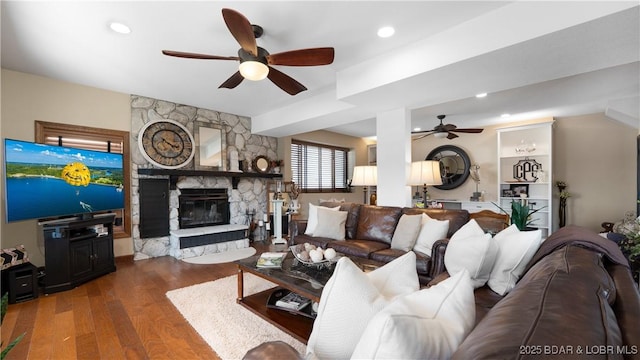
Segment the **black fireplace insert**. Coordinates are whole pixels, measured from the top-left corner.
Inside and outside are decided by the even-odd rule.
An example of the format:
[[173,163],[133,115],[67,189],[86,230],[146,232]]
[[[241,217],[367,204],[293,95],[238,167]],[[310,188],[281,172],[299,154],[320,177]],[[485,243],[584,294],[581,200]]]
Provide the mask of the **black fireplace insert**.
[[226,189],[180,189],[179,202],[179,225],[180,229],[208,226],[229,224],[230,216],[230,212],[228,198]]

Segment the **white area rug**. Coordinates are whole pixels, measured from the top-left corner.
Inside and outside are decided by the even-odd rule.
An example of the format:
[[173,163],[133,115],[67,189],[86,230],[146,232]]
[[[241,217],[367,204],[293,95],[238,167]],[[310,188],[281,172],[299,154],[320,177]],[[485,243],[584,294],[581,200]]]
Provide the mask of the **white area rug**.
[[187,258],[181,260],[188,263],[197,264],[214,264],[230,262],[246,258],[251,256],[256,253],[256,249],[252,247],[246,247],[248,248],[236,249],[230,250],[218,253],[214,253],[195,257]]
[[[237,276],[233,275],[225,278],[170,291],[165,294],[184,317],[218,355],[223,359],[241,359],[248,350],[266,341],[281,340],[291,345],[298,350],[301,354],[305,354],[306,346],[292,337],[236,303],[237,293]],[[276,285],[251,274],[244,273],[244,284],[245,294],[257,293]]]

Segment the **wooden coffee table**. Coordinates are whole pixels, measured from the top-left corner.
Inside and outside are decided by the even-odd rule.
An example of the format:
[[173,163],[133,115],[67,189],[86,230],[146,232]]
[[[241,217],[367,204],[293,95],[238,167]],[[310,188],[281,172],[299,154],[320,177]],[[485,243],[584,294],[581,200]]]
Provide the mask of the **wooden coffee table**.
[[[285,310],[276,309],[267,307],[268,300],[275,288],[271,288],[261,292],[244,296],[244,272],[250,273],[276,284],[280,287],[289,290],[306,297],[318,303],[323,289],[333,272],[333,267],[329,269],[325,268],[319,269],[301,264],[296,261],[293,255],[289,252],[283,263],[282,268],[257,268],[256,264],[260,254],[234,262],[238,265],[238,294],[237,303],[243,306],[270,323],[274,325],[298,340],[306,344],[312,331],[314,319],[304,316],[290,313]],[[371,269],[381,265],[381,263],[366,259],[352,258],[354,262],[363,268]]]

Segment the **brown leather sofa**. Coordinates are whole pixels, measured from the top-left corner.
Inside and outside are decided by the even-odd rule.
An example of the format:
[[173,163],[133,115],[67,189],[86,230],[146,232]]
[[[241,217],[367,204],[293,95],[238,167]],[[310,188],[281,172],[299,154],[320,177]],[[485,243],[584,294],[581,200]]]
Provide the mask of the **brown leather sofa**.
[[[333,248],[338,252],[352,256],[370,259],[378,262],[387,263],[406,253],[405,251],[390,248],[392,238],[400,217],[404,214],[414,215],[424,213],[433,219],[442,220],[449,220],[448,238],[469,221],[469,213],[465,210],[424,209],[383,206],[375,206],[353,203],[322,202],[320,206],[331,207],[340,207],[340,211],[348,211],[345,227],[345,241],[319,237],[315,237],[304,234],[307,222],[306,220],[294,220],[290,225],[290,244],[297,244],[309,243],[324,248]],[[416,251],[418,277],[423,285],[432,280],[434,274],[438,274],[444,271],[444,247],[447,239],[442,239],[435,243],[431,254],[426,254]]]
[[[461,344],[453,355],[454,359],[640,359],[640,293],[633,279],[626,260],[614,242],[603,238],[588,229],[572,226],[568,226],[559,230],[546,239],[529,263],[526,271],[515,287],[504,297],[497,294],[486,286],[476,289],[476,325]],[[286,354],[292,359],[296,357],[287,343],[263,343],[247,353],[245,359],[277,359]],[[449,276],[445,271],[436,277],[429,285],[433,285]],[[298,358],[303,358],[304,354],[297,354]]]

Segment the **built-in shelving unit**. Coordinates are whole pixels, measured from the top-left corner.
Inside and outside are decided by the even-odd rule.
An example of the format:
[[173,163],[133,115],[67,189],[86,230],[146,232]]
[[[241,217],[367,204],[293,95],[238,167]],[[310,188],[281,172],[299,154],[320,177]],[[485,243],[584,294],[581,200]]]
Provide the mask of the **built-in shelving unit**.
[[541,229],[543,238],[549,236],[557,226],[554,223],[554,219],[552,157],[552,138],[553,121],[548,122],[498,129],[497,133],[498,149],[498,196],[500,206],[509,213],[512,201],[522,201],[519,191],[526,191],[526,200],[533,209],[541,209],[532,216],[532,227]]
[[171,189],[175,189],[179,177],[184,176],[198,176],[221,177],[230,177],[232,180],[232,185],[235,190],[241,178],[282,178],[283,174],[277,174],[253,172],[238,172],[220,171],[198,170],[182,170],[147,168],[138,169],[138,174],[153,176],[169,176]]

